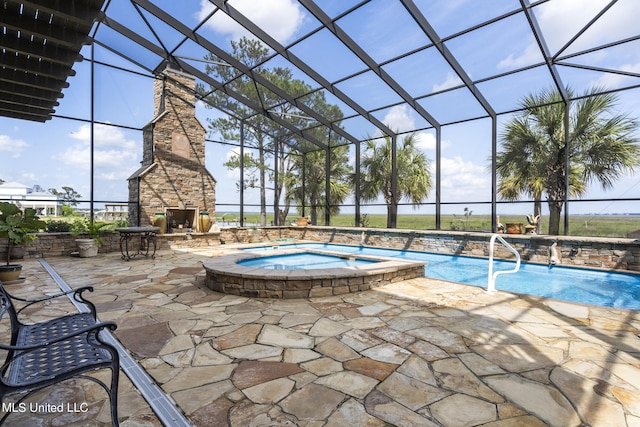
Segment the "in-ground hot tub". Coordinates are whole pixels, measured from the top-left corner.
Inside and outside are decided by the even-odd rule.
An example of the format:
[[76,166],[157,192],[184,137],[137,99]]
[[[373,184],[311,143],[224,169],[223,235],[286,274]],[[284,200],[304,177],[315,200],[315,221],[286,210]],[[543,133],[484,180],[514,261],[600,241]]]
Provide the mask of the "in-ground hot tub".
[[424,276],[425,262],[366,255],[354,255],[328,251],[304,249],[284,249],[246,252],[211,258],[203,262],[206,273],[206,286],[215,291],[235,295],[264,298],[301,298],[329,296],[366,290],[394,282]]
[[371,264],[379,261],[369,259],[357,258],[352,256],[324,254],[305,251],[300,253],[294,253],[273,255],[242,260],[236,263],[241,266],[277,270],[298,270],[338,268],[356,266],[361,266]]

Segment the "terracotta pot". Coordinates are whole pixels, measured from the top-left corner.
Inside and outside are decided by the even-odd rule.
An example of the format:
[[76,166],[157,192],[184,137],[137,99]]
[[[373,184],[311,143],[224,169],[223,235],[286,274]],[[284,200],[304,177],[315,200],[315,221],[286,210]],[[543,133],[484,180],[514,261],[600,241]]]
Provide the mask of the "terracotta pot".
[[506,233],[509,234],[522,234],[522,231],[523,223],[507,223],[505,224],[506,228]]

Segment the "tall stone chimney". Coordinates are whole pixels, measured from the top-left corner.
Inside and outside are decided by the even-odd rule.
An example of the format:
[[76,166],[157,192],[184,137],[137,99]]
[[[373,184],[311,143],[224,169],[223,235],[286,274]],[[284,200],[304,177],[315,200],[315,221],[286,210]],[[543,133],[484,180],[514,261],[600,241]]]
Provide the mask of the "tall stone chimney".
[[154,81],[154,119],[143,128],[143,154],[141,166],[128,180],[129,186],[129,225],[150,225],[156,212],[165,212],[169,226],[174,225],[174,232],[186,230],[190,228],[196,231],[207,231],[198,229],[198,215],[206,210],[215,219],[215,180],[205,167],[205,128],[195,116],[195,78],[191,75],[168,66]]

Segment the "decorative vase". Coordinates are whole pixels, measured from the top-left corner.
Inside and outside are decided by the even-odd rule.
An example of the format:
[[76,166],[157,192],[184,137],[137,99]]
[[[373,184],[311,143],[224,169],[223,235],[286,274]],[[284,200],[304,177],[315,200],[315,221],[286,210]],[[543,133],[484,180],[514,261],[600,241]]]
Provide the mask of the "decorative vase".
[[79,257],[84,258],[93,257],[97,256],[98,252],[98,245],[95,239],[90,238],[88,239],[76,239],[76,241]]
[[167,220],[165,214],[162,212],[156,212],[154,215],[153,226],[158,227],[160,227],[156,234],[165,234],[167,229]]
[[208,212],[201,212],[199,215],[198,226],[199,224],[199,231],[203,233],[207,233],[210,229],[212,224],[211,219]]

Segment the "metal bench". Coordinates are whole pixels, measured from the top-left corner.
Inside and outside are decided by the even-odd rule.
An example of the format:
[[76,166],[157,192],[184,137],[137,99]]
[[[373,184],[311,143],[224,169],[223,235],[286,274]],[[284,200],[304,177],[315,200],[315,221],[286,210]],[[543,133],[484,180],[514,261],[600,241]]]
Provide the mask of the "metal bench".
[[[116,348],[101,339],[100,333],[103,329],[116,330],[115,322],[97,322],[95,305],[81,296],[84,291],[93,292],[93,287],[83,287],[67,292],[32,300],[23,299],[9,294],[0,281],[0,322],[5,320],[5,314],[9,316],[11,336],[9,343],[0,343],[0,349],[7,352],[6,359],[0,370],[0,402],[4,402],[6,397],[27,392],[12,406],[2,404],[2,409],[17,407],[33,392],[73,377],[88,379],[97,383],[106,391],[110,399],[112,424],[118,427],[117,398],[119,367],[119,357]],[[75,313],[33,324],[22,323],[18,317],[27,307],[70,294],[76,301],[86,304],[90,309],[91,313]],[[104,368],[111,368],[111,383],[110,387],[100,380],[82,373],[98,370]],[[8,410],[0,420],[0,426],[13,411]],[[19,301],[25,304],[17,311],[13,301]]]

